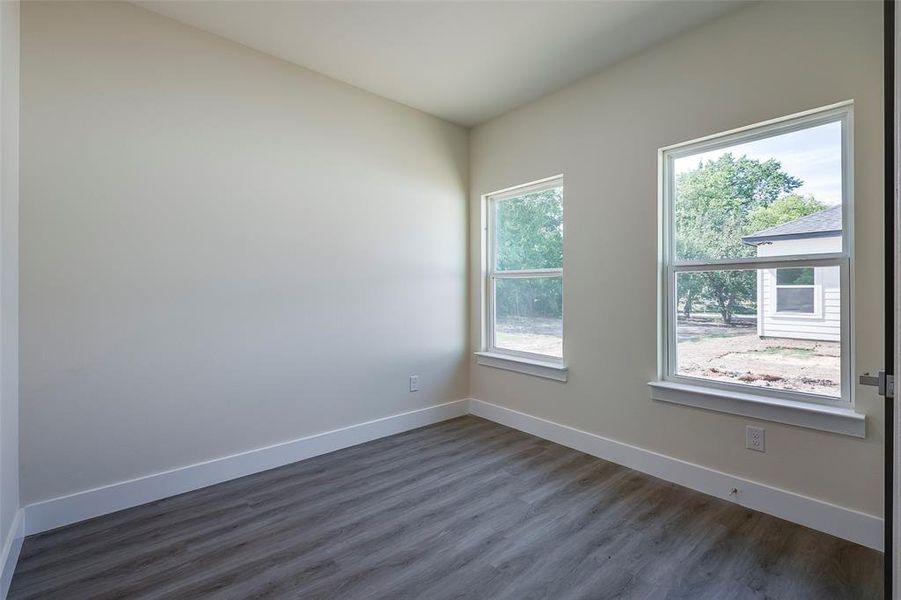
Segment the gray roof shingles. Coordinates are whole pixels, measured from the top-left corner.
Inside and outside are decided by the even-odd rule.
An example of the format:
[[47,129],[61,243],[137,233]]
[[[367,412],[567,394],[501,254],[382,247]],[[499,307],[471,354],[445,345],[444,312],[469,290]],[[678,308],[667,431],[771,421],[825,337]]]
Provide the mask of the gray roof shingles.
[[742,243],[754,245],[764,242],[793,239],[840,236],[842,231],[842,206],[838,205],[804,217],[742,237]]

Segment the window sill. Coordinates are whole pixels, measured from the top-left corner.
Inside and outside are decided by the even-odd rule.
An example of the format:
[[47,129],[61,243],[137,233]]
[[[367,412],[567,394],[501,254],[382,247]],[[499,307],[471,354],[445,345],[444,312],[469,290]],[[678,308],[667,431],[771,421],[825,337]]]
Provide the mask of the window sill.
[[568,369],[564,364],[551,361],[544,361],[503,354],[484,352],[475,352],[478,365],[502,369],[554,380],[566,383],[568,376]]
[[656,400],[793,425],[852,436],[861,438],[865,438],[865,415],[851,409],[789,400],[778,399],[747,393],[727,391],[704,387],[666,381],[655,381],[649,383],[652,399]]

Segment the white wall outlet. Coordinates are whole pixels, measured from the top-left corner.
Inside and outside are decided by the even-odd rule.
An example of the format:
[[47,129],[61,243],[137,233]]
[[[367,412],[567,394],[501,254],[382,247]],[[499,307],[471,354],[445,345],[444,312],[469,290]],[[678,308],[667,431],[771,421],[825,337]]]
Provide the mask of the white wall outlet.
[[765,452],[765,429],[760,427],[746,426],[746,447],[749,449],[761,452]]
[[409,392],[415,392],[419,390],[419,375],[411,375],[409,379]]

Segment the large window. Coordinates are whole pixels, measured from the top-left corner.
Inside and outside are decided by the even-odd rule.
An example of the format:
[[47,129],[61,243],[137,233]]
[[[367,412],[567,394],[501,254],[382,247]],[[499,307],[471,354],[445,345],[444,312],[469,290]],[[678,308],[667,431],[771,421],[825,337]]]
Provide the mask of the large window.
[[487,195],[487,331],[486,350],[493,354],[561,363],[563,358],[563,183],[560,177]]
[[851,386],[849,285],[851,264],[851,107],[848,103],[661,150],[661,320],[660,379],[684,386],[680,390],[719,390],[719,397],[735,391],[744,401],[758,397],[787,401],[851,407]]

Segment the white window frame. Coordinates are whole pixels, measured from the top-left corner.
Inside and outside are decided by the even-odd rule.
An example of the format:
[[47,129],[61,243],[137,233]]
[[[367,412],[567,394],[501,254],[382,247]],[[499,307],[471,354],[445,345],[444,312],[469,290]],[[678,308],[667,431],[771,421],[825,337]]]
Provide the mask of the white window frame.
[[[853,101],[833,105],[663,148],[659,150],[658,336],[658,379],[651,383],[651,398],[833,431],[863,437],[864,416],[854,412],[853,301],[853,234]],[[676,260],[674,211],[675,177],[674,161],[682,157],[767,138],[839,121],[842,129],[843,223],[842,250],[834,253],[700,260]],[[677,374],[676,367],[676,277],[679,272],[752,269],[776,269],[782,267],[835,267],[840,268],[841,322],[841,398],[801,392],[759,387]]]
[[[496,269],[496,204],[527,194],[564,186],[563,174],[547,178],[483,195],[483,238],[485,263],[483,267],[485,292],[483,318],[483,333],[480,351],[476,352],[478,365],[507,369],[566,382],[567,374],[564,358],[497,347],[495,337],[495,294],[497,281],[501,279],[534,278],[559,278],[564,281],[564,267],[521,270],[500,271]],[[565,317],[564,313],[564,335],[561,344],[565,353]],[[565,190],[561,202],[565,202]]]

